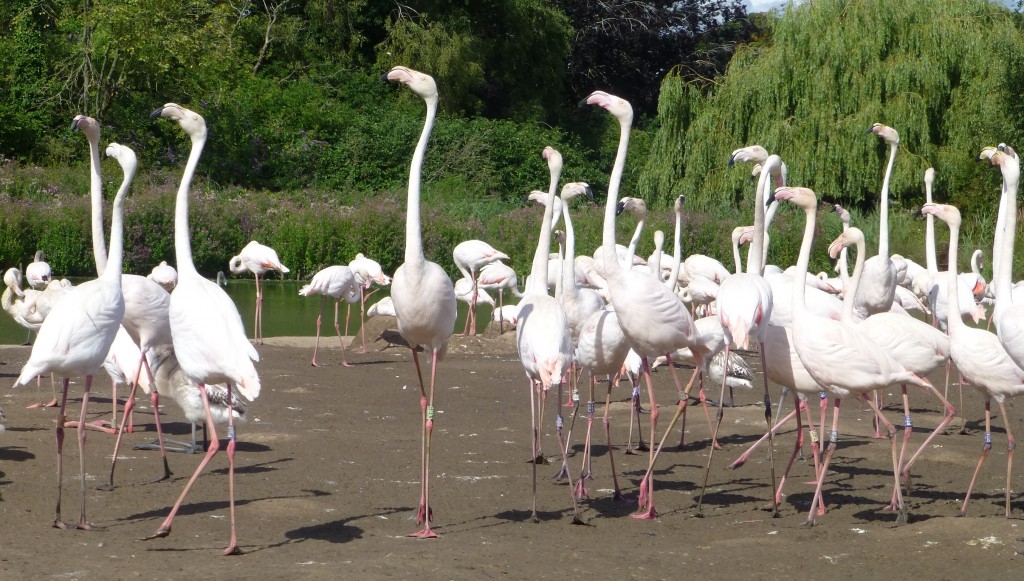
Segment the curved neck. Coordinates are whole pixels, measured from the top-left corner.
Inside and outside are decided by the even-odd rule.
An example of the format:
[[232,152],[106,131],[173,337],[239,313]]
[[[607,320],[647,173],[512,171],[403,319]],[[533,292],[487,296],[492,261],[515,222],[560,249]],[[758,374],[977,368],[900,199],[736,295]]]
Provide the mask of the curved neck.
[[641,218],[637,224],[632,237],[627,248],[627,251],[622,263],[622,268],[627,269],[632,268],[638,244],[645,222],[645,218]]
[[[844,246],[841,251],[838,262],[838,267],[841,279],[845,285],[850,277],[848,270],[848,251],[847,253],[848,248]],[[858,251],[857,260],[860,261],[863,254],[862,244],[858,244]],[[843,221],[842,230],[844,233],[851,227],[847,221]],[[855,276],[857,266],[855,263]],[[845,308],[845,297],[844,299],[844,310]],[[851,293],[844,292],[844,294],[849,294]]]
[[608,274],[619,271],[619,265],[615,248],[615,229],[616,217],[615,213],[626,157],[630,135],[631,123],[631,117],[620,119],[620,137],[616,155],[609,181],[603,229],[602,244],[604,250],[602,259],[605,263],[602,267],[602,273]]
[[201,135],[191,135],[192,147],[186,164],[176,198],[175,221],[175,253],[179,275],[183,273],[196,273],[192,255],[188,217],[190,188],[206,139],[206,134],[204,130]]
[[426,110],[424,125],[414,153],[410,168],[407,198],[405,264],[421,264],[425,262],[422,244],[421,219],[420,203],[421,199],[421,175],[423,162],[428,141],[434,121],[438,104],[437,97],[425,98]]
[[648,263],[648,266],[652,273],[660,280],[661,276],[661,266],[663,251],[663,238],[658,234],[662,231],[656,231],[655,235],[655,250]]
[[765,243],[765,229],[764,190],[771,187],[771,173],[775,171],[780,160],[777,155],[770,155],[763,165],[755,193],[753,237],[748,253],[747,264],[747,273],[761,275],[763,271],[766,250]]
[[562,200],[561,211],[565,226],[565,246],[561,264],[560,283],[562,296],[574,296],[579,292],[576,286],[575,271],[575,242],[574,229],[572,224],[568,206],[569,206],[568,200]]
[[[859,285],[865,259],[866,245],[862,238],[857,241],[856,246],[857,252],[854,270],[852,276],[844,289],[843,310],[842,309],[841,319],[846,322],[853,321],[853,316],[854,304],[857,290]],[[844,246],[843,251],[848,250]],[[842,261],[845,263],[845,256]]]
[[888,200],[890,179],[897,150],[898,144],[893,143],[890,147],[890,155],[885,175],[883,181],[881,196],[880,207],[879,249],[878,256],[883,257],[889,257],[888,212]]
[[739,241],[738,237],[734,237],[732,243],[733,255],[735,263],[735,273],[737,274],[743,272],[742,261],[740,252],[739,247]]
[[1004,239],[1006,232],[1006,223],[1008,207],[1011,202],[1015,205],[1015,200],[1010,200],[1008,196],[1005,174],[1002,182],[1000,200],[998,208],[996,225],[994,235],[992,256],[993,270],[993,280],[991,281],[994,289],[999,289],[999,279],[1001,276],[1004,245]]
[[109,261],[100,277],[121,280],[123,260],[123,201],[130,187],[135,171],[134,167],[125,170],[124,178],[112,204],[112,217],[110,239]]
[[808,208],[804,208],[806,219],[800,251],[796,267],[796,271],[793,275],[794,282],[792,296],[792,307],[794,320],[805,311],[805,294],[806,284],[802,284],[806,278],[811,250],[816,219],[816,203]]
[[97,134],[95,141],[89,137],[90,157],[90,182],[91,216],[93,250],[95,263],[98,276],[102,275],[105,270],[107,262],[107,252],[103,222],[104,221],[102,183],[100,168],[99,138]]
[[[549,227],[553,213],[554,199],[561,170],[561,164],[550,164],[550,186],[546,197],[544,214],[541,222],[538,243],[532,263],[531,275],[528,279],[526,293],[547,294],[547,272],[550,246],[551,242],[551,228]],[[563,259],[562,268],[566,267]],[[556,281],[557,286],[561,278]]]

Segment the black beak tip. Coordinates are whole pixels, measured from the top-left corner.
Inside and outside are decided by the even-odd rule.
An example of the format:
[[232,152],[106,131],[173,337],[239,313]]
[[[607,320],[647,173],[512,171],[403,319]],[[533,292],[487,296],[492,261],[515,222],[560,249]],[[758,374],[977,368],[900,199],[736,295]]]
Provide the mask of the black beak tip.
[[682,205],[685,203],[685,195],[679,195],[677,199],[679,204]]
[[769,205],[776,200],[775,194],[774,190],[768,197],[765,202],[765,206]]
[[379,82],[387,82],[389,81],[388,77],[388,73],[384,73],[379,79]]
[[592,189],[588,184],[585,189],[585,194],[588,198],[592,199],[594,198],[594,194]]
[[616,216],[621,215],[625,208],[625,204],[623,201],[619,201],[616,205]]
[[160,117],[164,108],[165,107],[159,107],[150,114],[150,119],[156,119]]
[[588,98],[584,98],[578,102],[578,107],[582,108],[588,104],[587,102]]

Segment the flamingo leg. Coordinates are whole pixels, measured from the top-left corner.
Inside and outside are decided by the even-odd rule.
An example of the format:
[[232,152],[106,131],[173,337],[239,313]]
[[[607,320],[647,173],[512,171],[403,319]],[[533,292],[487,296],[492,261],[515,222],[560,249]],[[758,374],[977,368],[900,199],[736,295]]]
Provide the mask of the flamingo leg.
[[[803,446],[804,442],[804,438],[801,414],[799,413],[803,404],[797,394],[794,390],[794,414],[797,424],[797,430],[795,444],[789,460],[775,492],[775,496],[774,505],[777,507],[781,502],[783,494],[783,489],[790,470]],[[778,426],[778,421],[773,429]]]
[[[222,555],[232,555],[241,554],[237,541],[235,512],[234,483],[236,436],[234,424],[234,415],[231,411],[232,405],[233,385],[229,382],[226,383],[227,391],[226,398],[228,413],[228,429],[226,450],[229,466],[229,497],[230,531],[229,545],[225,549]],[[213,423],[207,399],[203,399],[207,420],[213,430]]]
[[530,460],[532,475],[532,502],[531,519],[535,524],[540,522],[537,510],[537,466],[541,457],[539,449],[538,412],[538,408],[539,402],[535,401],[535,385],[533,381],[529,379],[529,387],[531,414],[531,462]]
[[419,538],[437,538],[437,534],[431,528],[432,513],[429,506],[429,475],[430,443],[434,419],[434,412],[433,401],[436,379],[436,373],[438,358],[438,351],[433,349],[429,394],[424,412],[424,433],[422,483],[422,505],[419,512],[422,512],[424,528],[419,531],[408,535]]
[[823,460],[821,469],[818,474],[816,489],[813,496],[811,505],[806,523],[809,526],[813,526],[816,521],[816,512],[818,508],[819,499],[822,499],[821,491],[825,477],[828,471],[828,467],[836,448],[838,437],[838,422],[841,398],[834,398],[833,405],[833,414],[832,429],[829,440],[829,445],[827,449]]
[[59,410],[57,418],[56,431],[57,471],[57,484],[56,515],[53,524],[54,528],[68,528],[61,518],[62,488],[62,475],[63,459],[62,452],[65,435],[67,397],[69,386],[69,378],[64,378]]
[[[567,461],[567,452],[568,442],[563,433],[564,419],[561,414],[560,409],[556,407],[556,432],[559,442],[559,449],[562,453],[563,461],[558,471],[553,475],[552,479],[560,480],[569,476],[569,469]],[[562,393],[562,382],[559,382],[557,390],[558,396],[556,401],[560,402]]]
[[[342,354],[342,365],[345,367],[349,367],[352,365],[346,360],[344,340],[341,333],[339,323],[339,301],[335,300],[335,313],[334,324],[336,332],[338,336]],[[346,317],[346,332],[347,334],[348,317]]]
[[895,436],[896,432],[895,428],[884,416],[879,409],[874,403],[870,396],[865,395],[864,399],[875,415],[886,428],[887,432],[887,436],[890,441],[891,452],[893,467],[895,493],[894,508],[898,513],[896,523],[899,525],[906,524],[907,520],[907,509],[902,497],[900,474],[900,468]]
[[1015,439],[1010,428],[1010,424],[1005,405],[1003,401],[998,402],[1008,440],[1007,457],[1007,471],[1005,493],[1005,518],[1010,518],[1011,511],[1010,502],[1013,458],[1015,446]]
[[365,331],[365,303],[368,296],[365,292],[364,288],[360,286],[360,332],[362,345],[360,353],[367,353]]
[[[938,426],[934,429],[906,463],[901,465],[901,475],[903,479],[907,484],[909,491],[910,481],[910,469],[922,453],[936,436],[944,431],[949,424],[953,421],[956,415],[956,411],[950,403],[940,394],[936,388],[929,383],[929,387],[934,395],[939,398],[945,410],[945,414],[943,419]],[[907,418],[909,418],[909,412],[907,412]]]
[[[710,449],[702,486],[697,505],[696,512],[696,516],[703,517],[702,506],[703,502],[712,462],[715,449],[713,445]],[[717,416],[717,421],[712,432],[712,443],[716,440],[724,414],[724,400],[727,374],[723,374],[723,378],[721,386]],[[728,361],[731,348],[731,344],[727,341],[725,347],[725,361]],[[771,437],[770,427],[769,425],[769,434]],[[774,481],[772,489],[774,492]]]
[[86,375],[79,420],[77,428],[77,436],[79,452],[80,476],[80,490],[81,494],[80,509],[80,518],[78,524],[74,527],[83,530],[93,530],[94,526],[86,520],[86,481],[85,464],[86,420],[87,407],[90,395],[93,375]]
[[256,302],[254,328],[254,339],[257,344],[262,344],[262,306],[263,300],[258,273],[254,273],[256,286]]
[[[321,331],[322,315],[323,308],[327,301],[327,297],[323,295],[319,313],[316,322],[316,335],[314,352],[312,358],[311,365],[315,367],[321,367],[317,362],[317,356]],[[336,313],[337,311],[337,302],[336,304]],[[344,347],[343,342],[341,347]],[[339,338],[340,336],[340,330],[339,332]],[[337,318],[335,322],[337,323]]]
[[614,488],[613,496],[613,500],[619,502],[624,502],[625,498],[622,494],[617,478],[617,473],[614,462],[612,441],[610,430],[610,421],[609,417],[610,403],[612,389],[616,382],[615,376],[609,376],[609,381],[606,396],[603,421],[606,433],[607,445]]
[[985,407],[985,431],[983,439],[983,449],[977,464],[963,501],[959,515],[966,516],[968,504],[979,473],[989,454],[992,446],[991,427],[991,398],[986,396]]
[[[589,478],[593,479],[592,468],[590,464],[592,427],[594,419],[594,403],[595,379],[592,373],[590,375],[589,398],[587,404],[587,430],[585,438],[583,454],[580,473],[575,488],[575,496],[579,499],[589,499],[589,494],[585,482]],[[570,425],[570,434],[576,415],[574,409],[573,420]]]

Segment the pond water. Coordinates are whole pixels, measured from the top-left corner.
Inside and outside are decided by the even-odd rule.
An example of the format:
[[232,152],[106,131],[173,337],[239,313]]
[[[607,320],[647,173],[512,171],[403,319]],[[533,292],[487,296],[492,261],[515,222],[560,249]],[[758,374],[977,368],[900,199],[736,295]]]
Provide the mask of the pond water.
[[[272,279],[264,283],[263,333],[265,337],[284,336],[316,336],[316,318],[322,302],[321,297],[303,297],[298,295],[299,289],[309,281],[285,281]],[[229,279],[227,286],[222,287],[234,301],[242,317],[248,336],[252,336],[255,302],[255,282],[251,279]],[[0,312],[0,344],[23,344],[28,337],[28,331],[16,324],[10,316]],[[359,330],[358,305],[354,306],[348,329],[344,329],[345,303],[342,302],[339,313],[339,321],[344,335],[356,335]],[[329,301],[324,308],[324,320],[322,334],[329,336],[333,334],[333,301]],[[478,310],[478,332],[482,332],[491,314],[489,305],[479,305]],[[461,332],[468,306],[460,301],[456,331]],[[371,296],[367,302],[367,307],[387,295],[388,289],[384,288]],[[88,279],[71,279],[75,285]]]

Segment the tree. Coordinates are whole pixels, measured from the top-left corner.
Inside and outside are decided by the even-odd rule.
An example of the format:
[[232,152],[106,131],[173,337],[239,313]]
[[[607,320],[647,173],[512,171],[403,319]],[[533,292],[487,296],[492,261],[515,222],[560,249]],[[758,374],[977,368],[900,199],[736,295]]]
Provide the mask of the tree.
[[885,0],[818,0],[787,8],[783,15],[769,20],[772,39],[747,45],[738,50],[720,84],[703,93],[675,74],[665,79],[660,107],[661,126],[647,162],[640,194],[667,202],[680,194],[687,195],[687,206],[704,209],[730,207],[751,190],[746,173],[725,167],[731,150],[756,142],[781,155],[788,165],[790,183],[807,186],[824,195],[867,209],[875,207],[888,152],[875,137],[864,133],[875,121],[897,128],[902,139],[890,190],[896,206],[914,207],[922,202],[924,169],[935,166],[939,199],[948,199],[970,211],[972,207],[992,205],[1000,176],[972,162],[982,146],[1005,142],[1016,145],[1024,138],[1024,120],[1020,96],[1024,88],[1024,39],[1007,9],[984,0],[905,0],[896,4]]
[[557,4],[566,12],[575,30],[569,61],[570,83],[574,95],[584,95],[596,89],[605,90],[628,99],[639,114],[654,115],[662,78],[674,66],[689,79],[712,79],[722,73],[737,41],[747,40],[754,31],[740,0],[602,0],[595,2],[558,0]]

